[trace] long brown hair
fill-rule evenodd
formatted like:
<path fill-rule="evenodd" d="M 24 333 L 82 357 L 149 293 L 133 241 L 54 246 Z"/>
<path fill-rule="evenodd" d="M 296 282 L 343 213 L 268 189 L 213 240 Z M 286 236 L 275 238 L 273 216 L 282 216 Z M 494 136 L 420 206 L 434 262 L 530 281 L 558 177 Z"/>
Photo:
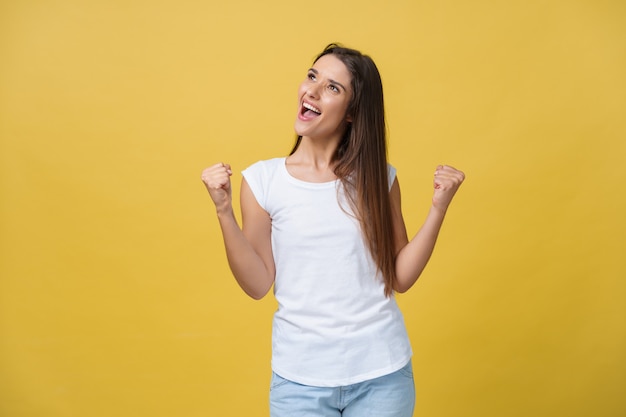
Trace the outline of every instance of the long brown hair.
<path fill-rule="evenodd" d="M 386 297 L 392 295 L 395 278 L 395 254 L 388 177 L 386 133 L 382 80 L 373 59 L 355 50 L 331 43 L 316 57 L 315 62 L 325 55 L 332 54 L 342 61 L 351 74 L 352 97 L 347 112 L 352 118 L 335 152 L 333 159 L 335 163 L 334 172 L 342 183 L 349 201 L 358 220 L 373 259 L 383 277 Z M 294 153 L 300 145 L 302 137 L 298 136 L 290 154 Z"/>

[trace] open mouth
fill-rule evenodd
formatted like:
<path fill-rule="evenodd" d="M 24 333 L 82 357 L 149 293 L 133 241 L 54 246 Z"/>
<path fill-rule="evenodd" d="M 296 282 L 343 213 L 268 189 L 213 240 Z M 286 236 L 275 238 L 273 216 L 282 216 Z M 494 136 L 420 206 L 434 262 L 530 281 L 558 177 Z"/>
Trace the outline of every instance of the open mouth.
<path fill-rule="evenodd" d="M 303 102 L 301 112 L 302 116 L 306 118 L 313 118 L 318 116 L 321 114 L 321 110 L 320 110 L 314 106 L 306 102 Z"/>

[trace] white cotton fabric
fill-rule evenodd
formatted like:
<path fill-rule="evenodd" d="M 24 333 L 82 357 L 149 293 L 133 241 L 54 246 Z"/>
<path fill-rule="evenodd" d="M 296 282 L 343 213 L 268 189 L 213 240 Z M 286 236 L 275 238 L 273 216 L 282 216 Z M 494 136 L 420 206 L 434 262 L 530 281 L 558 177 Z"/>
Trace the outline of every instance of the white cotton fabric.
<path fill-rule="evenodd" d="M 342 386 L 365 381 L 397 371 L 409 362 L 412 353 L 403 318 L 394 297 L 387 298 L 384 294 L 384 284 L 362 236 L 358 221 L 347 213 L 350 209 L 343 196 L 341 182 L 311 183 L 299 180 L 289 174 L 285 165 L 285 157 L 255 163 L 242 172 L 260 206 L 269 213 L 272 222 L 271 239 L 276 268 L 274 292 L 279 307 L 274 314 L 272 336 L 272 370 L 282 377 L 301 384 L 324 387 Z M 389 165 L 390 187 L 396 175 L 395 169 Z"/>

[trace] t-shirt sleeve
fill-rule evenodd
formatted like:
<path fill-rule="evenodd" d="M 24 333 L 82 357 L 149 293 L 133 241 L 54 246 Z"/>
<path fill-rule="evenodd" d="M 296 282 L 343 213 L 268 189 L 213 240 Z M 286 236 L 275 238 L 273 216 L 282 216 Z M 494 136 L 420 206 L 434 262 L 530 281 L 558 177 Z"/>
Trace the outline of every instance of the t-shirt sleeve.
<path fill-rule="evenodd" d="M 389 188 L 390 190 L 396 177 L 396 169 L 390 164 L 388 164 L 388 179 L 389 185 L 388 183 Z"/>
<path fill-rule="evenodd" d="M 264 185 L 266 182 L 264 181 L 267 174 L 266 170 L 262 161 L 260 161 L 253 164 L 247 168 L 242 171 L 242 175 L 248 184 L 255 198 L 259 204 L 263 209 L 267 209 L 265 207 L 265 190 Z"/>

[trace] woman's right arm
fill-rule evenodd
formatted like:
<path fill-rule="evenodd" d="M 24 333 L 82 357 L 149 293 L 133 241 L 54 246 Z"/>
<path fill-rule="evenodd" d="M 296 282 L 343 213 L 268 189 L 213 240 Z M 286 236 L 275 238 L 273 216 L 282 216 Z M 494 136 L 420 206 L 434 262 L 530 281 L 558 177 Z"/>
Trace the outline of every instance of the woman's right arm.
<path fill-rule="evenodd" d="M 230 178 L 232 172 L 229 165 L 220 163 L 206 169 L 202 172 L 202 179 L 215 205 L 218 219 L 222 233 L 228 261 L 231 270 L 240 287 L 251 297 L 255 299 L 260 299 L 267 294 L 274 281 L 275 269 L 271 247 L 271 220 L 268 213 L 259 205 L 245 179 L 242 181 L 241 193 L 242 229 L 238 224 L 233 211 Z"/>

